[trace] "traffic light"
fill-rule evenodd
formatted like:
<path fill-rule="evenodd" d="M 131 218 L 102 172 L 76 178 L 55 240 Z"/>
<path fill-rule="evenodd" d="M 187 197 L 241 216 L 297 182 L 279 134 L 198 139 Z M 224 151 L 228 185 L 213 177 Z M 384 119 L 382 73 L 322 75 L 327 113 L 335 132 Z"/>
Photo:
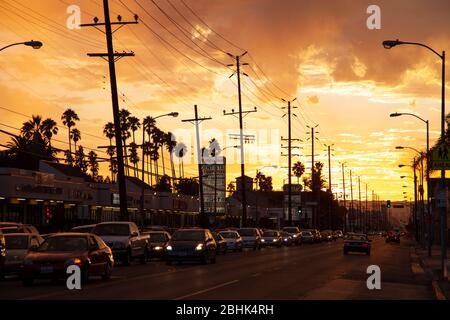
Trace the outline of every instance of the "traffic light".
<path fill-rule="evenodd" d="M 387 208 L 391 208 L 391 201 L 389 200 L 387 200 L 386 208 L 387 206 Z"/>
<path fill-rule="evenodd" d="M 301 216 L 302 214 L 302 207 L 300 206 L 298 206 L 297 211 L 298 215 Z"/>

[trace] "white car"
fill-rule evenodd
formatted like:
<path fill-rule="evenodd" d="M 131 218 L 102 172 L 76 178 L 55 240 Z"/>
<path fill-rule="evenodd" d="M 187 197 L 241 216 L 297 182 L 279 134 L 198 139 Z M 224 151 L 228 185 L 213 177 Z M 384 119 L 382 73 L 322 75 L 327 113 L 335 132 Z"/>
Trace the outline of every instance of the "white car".
<path fill-rule="evenodd" d="M 238 232 L 240 235 L 242 239 L 244 247 L 253 248 L 254 250 L 261 249 L 261 236 L 257 228 L 240 228 Z"/>
<path fill-rule="evenodd" d="M 238 251 L 242 251 L 243 247 L 243 243 L 241 237 L 237 231 L 227 230 L 229 231 L 220 231 L 219 234 L 224 238 L 227 248 L 227 250 Z"/>

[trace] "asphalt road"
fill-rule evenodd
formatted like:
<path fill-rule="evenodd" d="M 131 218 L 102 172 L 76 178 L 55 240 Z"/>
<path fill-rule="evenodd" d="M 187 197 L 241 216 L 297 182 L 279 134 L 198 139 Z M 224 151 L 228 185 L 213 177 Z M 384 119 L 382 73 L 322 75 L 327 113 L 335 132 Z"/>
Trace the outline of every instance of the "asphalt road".
<path fill-rule="evenodd" d="M 386 244 L 382 238 L 375 238 L 372 244 L 372 255 L 354 254 L 344 256 L 342 251 L 343 245 L 342 240 L 334 242 L 295 247 L 267 248 L 257 252 L 250 250 L 239 253 L 228 253 L 217 258 L 217 263 L 208 265 L 188 264 L 168 266 L 159 261 L 152 261 L 144 265 L 136 263 L 128 267 L 117 265 L 110 281 L 93 278 L 79 290 L 67 290 L 64 281 L 54 283 L 44 280 L 38 281 L 31 287 L 23 287 L 21 282 L 16 278 L 12 277 L 0 282 L 0 299 L 177 299 L 236 299 L 240 300 L 255 299 L 432 299 L 433 295 L 428 280 L 412 272 L 409 243 L 405 241 L 400 244 Z M 369 265 L 378 265 L 381 269 L 381 290 L 368 290 L 366 284 L 367 275 L 366 270 Z"/>

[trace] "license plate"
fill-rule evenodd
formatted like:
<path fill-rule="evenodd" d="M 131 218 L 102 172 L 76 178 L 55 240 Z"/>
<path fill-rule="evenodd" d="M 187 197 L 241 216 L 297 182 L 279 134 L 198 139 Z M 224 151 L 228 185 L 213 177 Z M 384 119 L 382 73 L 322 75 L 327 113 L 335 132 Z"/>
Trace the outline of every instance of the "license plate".
<path fill-rule="evenodd" d="M 51 266 L 45 266 L 41 267 L 40 271 L 42 274 L 46 274 L 53 273 L 53 267 Z"/>

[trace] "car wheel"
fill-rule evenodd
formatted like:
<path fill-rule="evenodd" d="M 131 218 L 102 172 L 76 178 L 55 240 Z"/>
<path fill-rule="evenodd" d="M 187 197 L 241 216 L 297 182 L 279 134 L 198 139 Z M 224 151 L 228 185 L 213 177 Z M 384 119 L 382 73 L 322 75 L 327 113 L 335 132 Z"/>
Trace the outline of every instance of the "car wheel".
<path fill-rule="evenodd" d="M 23 278 L 22 281 L 23 285 L 29 287 L 30 285 L 31 287 L 34 281 L 34 279 L 32 278 Z"/>
<path fill-rule="evenodd" d="M 110 263 L 107 263 L 105 268 L 105 272 L 102 276 L 102 279 L 105 280 L 109 280 L 111 277 L 112 269 Z"/>
<path fill-rule="evenodd" d="M 201 260 L 201 263 L 205 265 L 207 264 L 208 260 L 206 255 L 204 255 Z"/>
<path fill-rule="evenodd" d="M 212 264 L 216 263 L 216 256 L 215 256 L 210 259 L 211 263 L 214 263 Z"/>

